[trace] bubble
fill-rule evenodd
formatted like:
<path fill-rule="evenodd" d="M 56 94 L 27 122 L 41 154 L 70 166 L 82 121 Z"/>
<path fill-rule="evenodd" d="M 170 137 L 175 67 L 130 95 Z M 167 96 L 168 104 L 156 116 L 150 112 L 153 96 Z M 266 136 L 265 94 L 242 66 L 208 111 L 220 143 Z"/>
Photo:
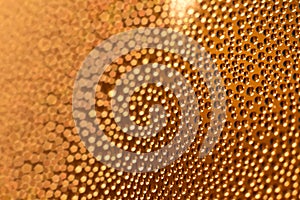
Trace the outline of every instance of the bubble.
<path fill-rule="evenodd" d="M 296 1 L 271 2 L 267 1 L 190 1 L 185 7 L 178 1 L 168 1 L 160 2 L 151 0 L 143 2 L 116 1 L 82 0 L 76 1 L 66 0 L 47 3 L 40 1 L 1 1 L 0 10 L 1 25 L 0 32 L 1 49 L 0 53 L 1 61 L 0 79 L 1 87 L 0 115 L 1 127 L 1 186 L 0 199 L 141 199 L 243 199 L 248 197 L 255 199 L 299 199 L 299 129 L 299 54 L 297 50 L 299 45 L 299 7 Z M 195 141 L 181 158 L 173 162 L 167 167 L 154 172 L 144 173 L 128 173 L 115 170 L 100 163 L 89 153 L 81 142 L 72 119 L 72 88 L 77 71 L 88 53 L 102 41 L 117 33 L 141 27 L 169 27 L 179 31 L 193 38 L 210 54 L 222 77 L 226 90 L 227 119 L 218 142 L 211 153 L 203 159 L 199 159 L 199 149 L 207 132 L 207 127 L 210 120 L 207 116 L 211 106 L 208 89 L 198 73 L 193 83 L 196 90 L 201 116 L 199 127 Z M 189 66 L 182 58 L 167 52 L 149 48 L 135 52 L 126 60 L 124 56 L 111 64 L 111 72 L 99 81 L 107 86 L 98 90 L 95 98 L 102 101 L 97 106 L 97 117 L 102 122 L 98 124 L 118 147 L 133 152 L 150 152 L 159 149 L 170 141 L 177 132 L 181 114 L 180 106 L 172 93 L 151 84 L 144 86 L 146 93 L 142 94 L 138 89 L 130 100 L 136 107 L 130 115 L 144 123 L 142 119 L 148 115 L 147 110 L 153 102 L 149 102 L 148 108 L 143 107 L 148 101 L 145 96 L 157 97 L 157 103 L 168 107 L 166 111 L 169 120 L 163 132 L 157 134 L 157 138 L 137 139 L 121 133 L 120 128 L 112 121 L 113 117 L 109 109 L 109 100 L 104 101 L 119 75 L 133 69 L 130 60 L 135 59 L 136 65 L 147 64 L 154 62 L 173 67 L 187 77 L 191 77 L 193 66 Z M 93 129 L 91 124 L 83 124 L 85 138 Z M 53 93 L 58 100 L 52 105 L 48 104 L 47 97 Z M 29 173 L 23 173 L 22 168 L 25 163 L 32 166 Z M 43 165 L 43 172 L 35 171 L 35 166 Z M 267 98 L 272 99 L 272 106 L 268 107 L 265 102 Z M 78 165 L 84 169 L 78 174 L 74 173 Z M 239 84 L 243 86 L 242 94 L 235 89 Z M 73 145 L 79 146 L 77 152 L 70 152 Z M 85 74 L 89 80 L 98 79 L 90 74 Z M 157 89 L 156 93 L 148 92 L 148 88 Z M 137 115 L 142 108 L 145 115 Z M 288 93 L 293 93 L 296 99 L 292 99 Z M 259 94 L 255 91 L 257 87 L 261 87 Z M 85 114 L 79 113 L 80 118 L 84 118 Z M 163 59 L 168 56 L 169 62 Z M 259 75 L 252 80 L 254 74 Z M 84 193 L 78 192 L 85 189 Z"/>

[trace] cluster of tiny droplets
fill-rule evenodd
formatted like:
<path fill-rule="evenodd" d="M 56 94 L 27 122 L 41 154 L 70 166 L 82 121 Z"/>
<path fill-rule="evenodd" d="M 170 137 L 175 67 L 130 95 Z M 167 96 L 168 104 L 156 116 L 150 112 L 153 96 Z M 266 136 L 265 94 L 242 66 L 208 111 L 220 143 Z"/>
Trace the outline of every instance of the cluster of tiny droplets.
<path fill-rule="evenodd" d="M 185 1 L 131 0 L 119 1 L 115 0 L 63 1 L 26 0 L 25 1 L 0 1 L 0 59 L 1 94 L 0 107 L 1 136 L 0 185 L 0 199 L 7 199 L 162 199 L 299 199 L 300 149 L 300 76 L 299 71 L 300 48 L 300 4 L 296 1 L 263 1 L 253 0 L 231 1 L 207 1 L 197 0 Z M 135 92 L 132 98 L 130 111 L 137 124 L 148 124 L 148 107 L 157 102 L 165 107 L 166 112 L 170 114 L 166 126 L 155 138 L 139 139 L 130 137 L 118 130 L 110 114 L 108 89 L 112 88 L 118 76 L 141 64 L 157 62 L 174 67 L 192 81 L 196 79 L 198 84 L 196 92 L 202 119 L 196 139 L 186 153 L 167 167 L 156 172 L 131 174 L 114 170 L 96 161 L 83 145 L 81 141 L 72 118 L 72 90 L 77 71 L 88 53 L 103 40 L 114 34 L 141 26 L 150 27 L 169 27 L 182 32 L 193 38 L 211 54 L 213 61 L 220 70 L 226 89 L 227 121 L 218 142 L 212 152 L 203 159 L 198 158 L 198 149 L 207 130 L 211 108 L 208 90 L 196 74 L 191 73 L 189 64 L 184 62 L 178 55 L 152 49 L 145 49 L 125 55 L 112 64 L 106 72 L 106 77 L 100 80 L 96 98 L 97 115 L 100 120 L 100 127 L 121 148 L 134 152 L 145 152 L 155 150 L 168 143 L 175 136 L 180 117 L 180 108 L 172 93 L 154 85 L 146 85 Z"/>

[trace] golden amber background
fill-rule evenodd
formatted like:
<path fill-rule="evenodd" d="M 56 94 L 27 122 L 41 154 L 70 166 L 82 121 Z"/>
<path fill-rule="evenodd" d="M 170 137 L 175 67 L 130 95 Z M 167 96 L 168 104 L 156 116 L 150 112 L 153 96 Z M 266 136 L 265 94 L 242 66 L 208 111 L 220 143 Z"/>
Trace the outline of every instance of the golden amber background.
<path fill-rule="evenodd" d="M 0 0 L 0 7 L 0 137 L 0 199 L 160 199 L 300 199 L 300 77 L 299 73 L 300 43 L 299 23 L 300 19 L 300 5 L 298 1 L 231 1 L 171 0 L 167 1 L 151 0 L 147 1 L 129 0 L 122 1 L 110 0 L 76 0 L 51 1 L 38 0 L 10 1 Z M 76 73 L 89 52 L 103 40 L 114 34 L 141 26 L 150 27 L 169 27 L 183 32 L 198 41 L 212 56 L 213 62 L 219 67 L 227 92 L 227 121 L 217 144 L 211 153 L 201 160 L 197 156 L 197 150 L 203 138 L 209 119 L 209 102 L 205 97 L 205 86 L 203 90 L 203 114 L 204 121 L 201 133 L 189 149 L 183 156 L 166 168 L 153 173 L 133 174 L 117 171 L 107 167 L 96 161 L 88 152 L 81 142 L 72 118 L 72 91 Z M 117 74 L 146 60 L 167 63 L 182 63 L 179 59 L 167 53 L 145 50 L 141 52 L 135 52 L 113 64 L 118 72 L 110 71 L 113 84 Z M 155 139 L 141 142 L 142 147 L 122 134 L 112 138 L 117 142 L 125 141 L 122 147 L 129 147 L 132 152 L 158 148 L 170 139 L 167 133 L 159 135 L 164 138 L 161 143 Z M 107 121 L 109 115 L 102 110 L 110 105 L 103 104 L 98 113 L 105 126 L 112 126 Z M 151 94 L 155 90 L 162 90 L 149 85 Z M 102 93 L 98 90 L 98 97 L 104 98 Z M 136 117 L 143 124 L 143 116 Z M 169 130 L 177 130 L 171 124 Z M 174 115 L 174 121 L 178 120 L 178 115 Z M 161 91 L 160 98 L 166 95 Z M 147 57 L 149 53 L 155 55 Z"/>

